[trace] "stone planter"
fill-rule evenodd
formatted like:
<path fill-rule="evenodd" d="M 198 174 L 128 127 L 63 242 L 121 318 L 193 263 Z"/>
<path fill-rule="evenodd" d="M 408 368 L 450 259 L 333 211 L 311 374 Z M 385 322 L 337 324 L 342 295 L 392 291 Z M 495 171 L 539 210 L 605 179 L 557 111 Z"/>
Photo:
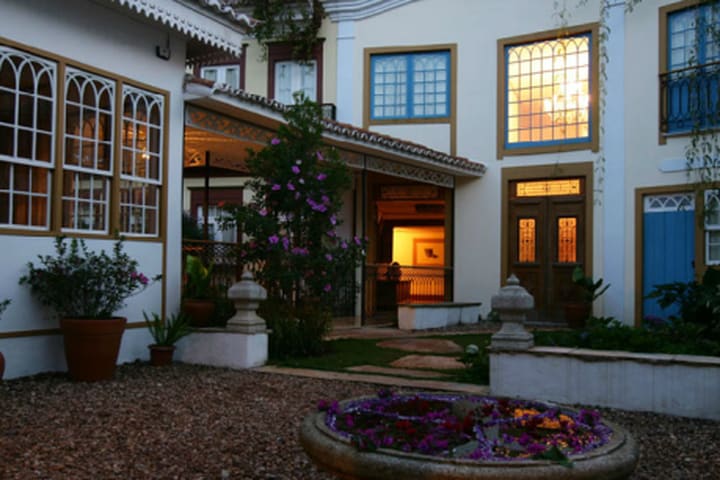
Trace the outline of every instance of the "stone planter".
<path fill-rule="evenodd" d="M 525 480 L 539 479 L 567 480 L 594 479 L 615 480 L 626 479 L 632 474 L 638 459 L 637 445 L 627 432 L 617 425 L 604 421 L 603 423 L 612 429 L 613 433 L 608 443 L 583 454 L 571 455 L 572 468 L 547 460 L 528 460 L 488 461 L 425 455 L 382 448 L 375 451 L 359 451 L 349 440 L 325 426 L 326 412 L 319 412 L 307 416 L 303 421 L 300 432 L 300 442 L 307 453 L 320 467 L 344 479 L 375 479 L 414 480 L 424 478 L 436 480 L 460 480 L 465 479 L 484 480 Z M 342 406 L 353 400 L 347 400 Z"/>

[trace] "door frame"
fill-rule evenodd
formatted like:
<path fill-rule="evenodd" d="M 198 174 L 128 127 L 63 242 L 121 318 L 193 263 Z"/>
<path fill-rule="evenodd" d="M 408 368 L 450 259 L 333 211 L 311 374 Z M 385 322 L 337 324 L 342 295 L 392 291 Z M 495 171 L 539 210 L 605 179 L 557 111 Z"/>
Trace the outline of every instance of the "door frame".
<path fill-rule="evenodd" d="M 700 194 L 689 184 L 640 188 L 635 188 L 635 260 L 634 264 L 635 274 L 634 314 L 635 319 L 634 326 L 639 328 L 642 324 L 643 307 L 642 303 L 643 271 L 643 253 L 644 231 L 643 226 L 644 204 L 644 197 L 648 195 L 670 194 L 687 192 L 695 195 L 695 240 L 694 244 L 695 252 L 695 276 L 698 281 L 706 268 L 704 254 L 704 229 L 698 226 L 698 212 L 702 212 L 704 208 L 704 195 Z"/>
<path fill-rule="evenodd" d="M 593 258 L 592 254 L 593 234 L 593 207 L 594 203 L 593 196 L 594 180 L 593 176 L 594 166 L 592 162 L 581 162 L 560 164 L 503 168 L 501 175 L 501 225 L 500 286 L 505 285 L 508 275 L 509 253 L 509 186 L 512 181 L 521 180 L 536 180 L 575 177 L 585 177 L 585 183 L 585 227 L 584 236 L 585 240 L 584 253 L 586 269 L 586 275 L 592 276 Z"/>

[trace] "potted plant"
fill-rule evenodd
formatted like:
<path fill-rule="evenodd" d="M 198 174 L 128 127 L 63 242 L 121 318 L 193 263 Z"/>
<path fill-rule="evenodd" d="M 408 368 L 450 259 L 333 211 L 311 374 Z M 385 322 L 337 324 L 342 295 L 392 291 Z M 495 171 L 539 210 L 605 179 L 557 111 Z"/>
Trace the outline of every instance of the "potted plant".
<path fill-rule="evenodd" d="M 171 315 L 166 321 L 154 312 L 151 320 L 144 311 L 143 313 L 146 324 L 155 342 L 149 346 L 150 352 L 150 361 L 152 365 L 157 366 L 169 365 L 172 361 L 175 345 L 177 341 L 191 332 L 187 315 L 183 313 L 176 314 Z"/>
<path fill-rule="evenodd" d="M 4 372 L 5 368 L 5 360 L 4 356 L 1 351 L 0 354 L 0 379 L 4 378 L 3 377 Z M 7 299 L 1 302 L 0 303 L 0 319 L 2 316 L 2 314 L 8 306 L 12 300 L 8 299 Z"/>
<path fill-rule="evenodd" d="M 88 249 L 83 240 L 73 239 L 66 243 L 65 237 L 58 237 L 55 242 L 55 255 L 38 256 L 39 264 L 28 263 L 28 273 L 21 277 L 19 283 L 28 285 L 33 293 L 43 305 L 50 307 L 60 319 L 60 325 L 64 338 L 65 355 L 71 379 L 83 381 L 98 381 L 112 378 L 127 318 L 115 316 L 115 312 L 124 307 L 126 299 L 144 289 L 150 284 L 150 279 L 138 271 L 138 262 L 123 251 L 123 239 L 116 240 L 111 254 L 101 251 L 97 253 Z M 159 275 L 152 280 L 160 279 Z"/>
<path fill-rule="evenodd" d="M 593 302 L 605 292 L 611 286 L 609 284 L 603 286 L 603 278 L 594 281 L 592 277 L 586 275 L 581 267 L 577 266 L 573 271 L 571 280 L 578 290 L 578 300 L 574 302 L 570 302 L 565 305 L 565 317 L 566 321 L 571 328 L 583 328 L 587 319 L 591 315 Z"/>
<path fill-rule="evenodd" d="M 191 255 L 186 256 L 185 275 L 186 279 L 183 306 L 183 312 L 187 314 L 190 319 L 190 325 L 200 327 L 207 326 L 210 322 L 215 309 L 215 303 L 212 297 L 211 277 L 213 266 L 206 267 L 198 256 Z"/>

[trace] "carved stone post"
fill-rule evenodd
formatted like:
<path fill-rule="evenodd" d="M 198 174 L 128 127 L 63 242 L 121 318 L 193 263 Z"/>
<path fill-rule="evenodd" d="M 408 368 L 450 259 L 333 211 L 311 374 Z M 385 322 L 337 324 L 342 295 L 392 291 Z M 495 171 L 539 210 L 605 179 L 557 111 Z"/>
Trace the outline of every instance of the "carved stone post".
<path fill-rule="evenodd" d="M 227 330 L 248 334 L 262 334 L 267 333 L 266 321 L 257 315 L 257 310 L 261 301 L 267 298 L 267 294 L 265 289 L 253 280 L 253 276 L 250 272 L 246 271 L 241 275 L 241 281 L 231 286 L 228 291 L 228 298 L 233 301 L 236 309 L 236 313 L 227 323 Z"/>
<path fill-rule="evenodd" d="M 534 345 L 533 335 L 524 328 L 526 313 L 534 307 L 534 299 L 524 288 L 520 286 L 518 278 L 513 274 L 508 278 L 506 286 L 501 288 L 498 294 L 493 296 L 491 300 L 491 307 L 498 312 L 502 325 L 500 330 L 491 337 L 491 348 L 501 350 L 527 350 Z"/>

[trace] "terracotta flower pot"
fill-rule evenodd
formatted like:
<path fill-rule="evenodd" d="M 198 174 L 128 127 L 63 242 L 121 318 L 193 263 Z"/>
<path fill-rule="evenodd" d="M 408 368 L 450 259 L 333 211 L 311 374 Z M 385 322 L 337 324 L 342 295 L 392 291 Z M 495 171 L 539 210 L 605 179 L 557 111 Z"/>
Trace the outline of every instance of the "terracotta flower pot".
<path fill-rule="evenodd" d="M 201 327 L 207 326 L 210 324 L 215 308 L 215 304 L 213 300 L 189 299 L 183 300 L 182 311 L 190 317 L 190 326 Z"/>
<path fill-rule="evenodd" d="M 176 347 L 171 345 L 172 346 L 160 345 L 149 345 L 148 347 L 150 351 L 150 361 L 151 365 L 156 366 L 166 366 L 172 363 L 173 354 Z"/>
<path fill-rule="evenodd" d="M 591 316 L 591 304 L 586 302 L 582 302 L 578 303 L 569 303 L 565 305 L 564 310 L 566 322 L 570 328 L 581 329 L 585 327 L 586 321 Z"/>
<path fill-rule="evenodd" d="M 108 319 L 86 319 L 64 318 L 60 320 L 61 329 L 64 336 L 65 353 L 69 374 L 72 379 L 78 381 L 95 381 L 112 379 L 114 374 L 118 355 L 123 333 L 125 329 L 126 318 L 120 317 L 115 317 Z"/>

